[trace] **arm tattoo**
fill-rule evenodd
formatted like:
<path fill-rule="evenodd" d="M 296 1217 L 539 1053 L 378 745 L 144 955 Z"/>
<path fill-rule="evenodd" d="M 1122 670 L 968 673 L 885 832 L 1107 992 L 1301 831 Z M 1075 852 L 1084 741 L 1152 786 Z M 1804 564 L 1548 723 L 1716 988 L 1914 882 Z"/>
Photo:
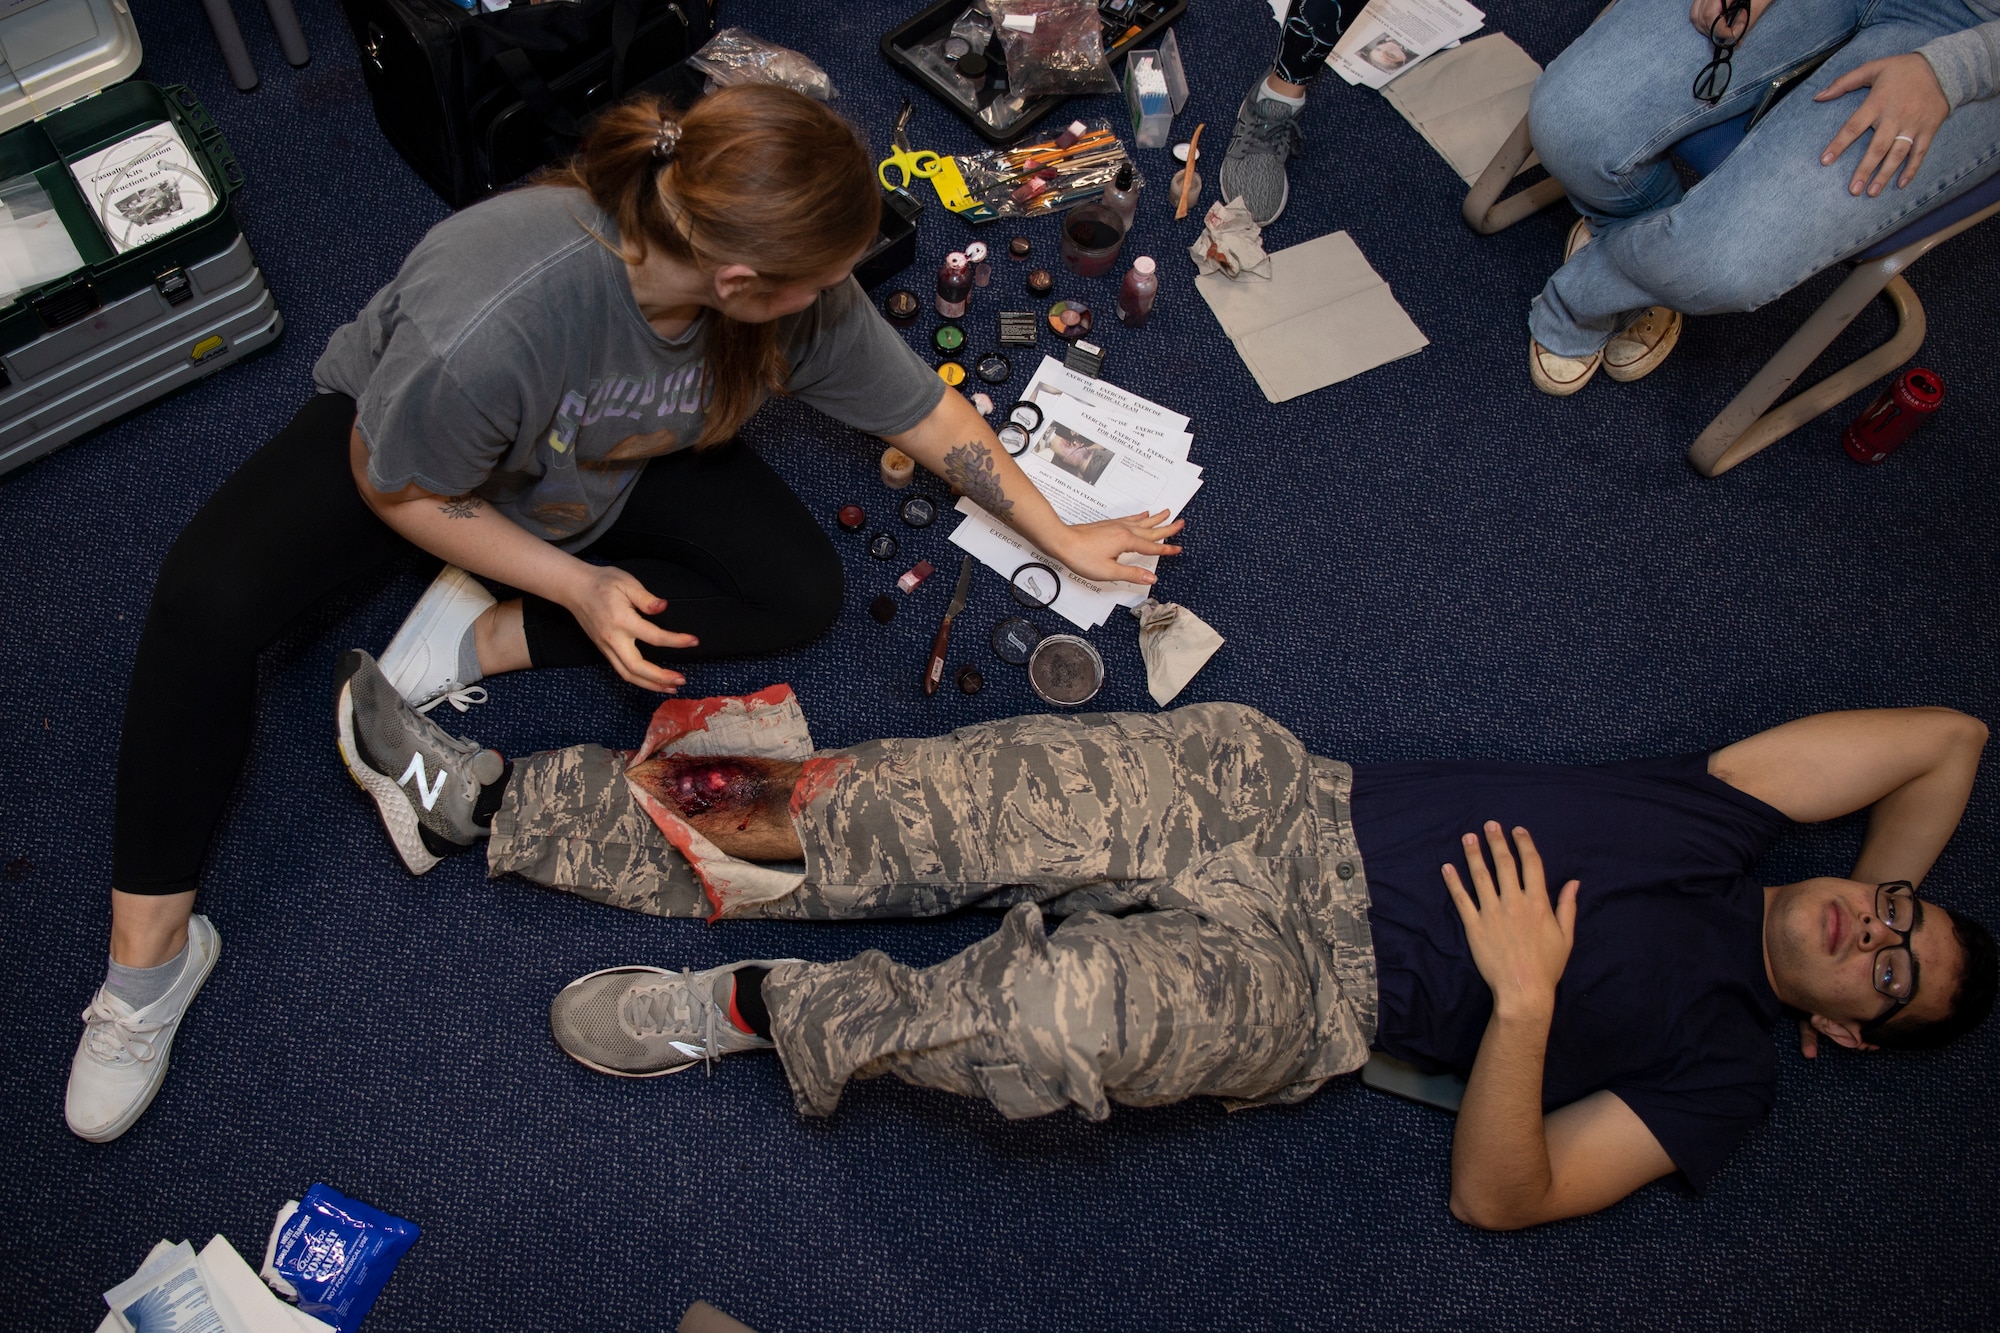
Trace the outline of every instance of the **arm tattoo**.
<path fill-rule="evenodd" d="M 472 495 L 466 495 L 449 499 L 446 503 L 440 506 L 440 511 L 445 517 L 453 519 L 466 519 L 476 517 L 483 504 L 481 499 Z"/>
<path fill-rule="evenodd" d="M 1007 499 L 999 481 L 991 452 L 983 443 L 974 440 L 950 450 L 945 457 L 945 478 L 957 491 L 971 499 L 996 518 L 1011 522 L 1012 501 Z"/>

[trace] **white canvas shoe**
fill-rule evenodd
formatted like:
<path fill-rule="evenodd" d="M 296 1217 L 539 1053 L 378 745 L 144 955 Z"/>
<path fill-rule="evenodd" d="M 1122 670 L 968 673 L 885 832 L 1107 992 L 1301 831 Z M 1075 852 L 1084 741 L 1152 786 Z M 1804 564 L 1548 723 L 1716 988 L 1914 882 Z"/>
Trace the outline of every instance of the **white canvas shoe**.
<path fill-rule="evenodd" d="M 165 1079 L 170 1049 L 187 1006 L 212 970 L 220 953 L 219 935 L 206 917 L 194 914 L 189 920 L 187 956 L 181 975 L 162 998 L 138 1011 L 101 986 L 82 1016 L 86 1028 L 74 1057 L 66 1095 L 66 1120 L 72 1132 L 91 1142 L 108 1142 L 124 1134 L 147 1109 Z"/>
<path fill-rule="evenodd" d="M 447 565 L 417 602 L 382 655 L 378 665 L 404 700 L 424 713 L 444 701 L 463 713 L 470 705 L 487 701 L 476 665 L 460 663 L 460 646 L 470 625 L 497 601 L 476 578 L 458 567 Z"/>

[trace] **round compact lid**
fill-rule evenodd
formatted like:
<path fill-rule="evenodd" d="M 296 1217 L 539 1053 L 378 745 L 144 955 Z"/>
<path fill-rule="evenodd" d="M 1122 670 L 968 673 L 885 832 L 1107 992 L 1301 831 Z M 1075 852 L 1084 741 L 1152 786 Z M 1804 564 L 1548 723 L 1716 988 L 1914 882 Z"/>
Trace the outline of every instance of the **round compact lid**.
<path fill-rule="evenodd" d="M 976 370 L 980 379 L 990 384 L 999 384 L 1005 382 L 1011 375 L 1012 369 L 1010 360 L 1002 353 L 994 351 L 982 355 L 976 365 Z"/>
<path fill-rule="evenodd" d="M 998 622 L 992 631 L 990 641 L 995 656 L 1008 665 L 1025 666 L 1043 635 L 1040 628 L 1031 621 L 1019 616 L 1009 616 Z"/>
<path fill-rule="evenodd" d="M 1059 597 L 1061 589 L 1060 577 L 1052 566 L 1035 560 L 1018 566 L 1010 578 L 1010 588 L 1015 602 L 1029 609 L 1039 610 L 1048 607 Z"/>
<path fill-rule="evenodd" d="M 916 528 L 927 527 L 935 521 L 937 514 L 936 505 L 925 496 L 909 496 L 903 503 L 900 510 L 900 516 L 906 525 Z"/>
<path fill-rule="evenodd" d="M 897 540 L 892 534 L 885 532 L 878 532 L 871 537 L 869 544 L 869 552 L 874 558 L 885 561 L 892 559 L 897 555 L 899 548 Z"/>
<path fill-rule="evenodd" d="M 1024 400 L 1016 403 L 1008 410 L 1007 419 L 1010 423 L 1018 424 L 1031 432 L 1040 428 L 1044 418 L 1041 410 L 1036 403 Z"/>
<path fill-rule="evenodd" d="M 877 596 L 871 602 L 869 608 L 870 615 L 878 623 L 887 625 L 894 617 L 898 611 L 897 600 L 885 593 Z"/>

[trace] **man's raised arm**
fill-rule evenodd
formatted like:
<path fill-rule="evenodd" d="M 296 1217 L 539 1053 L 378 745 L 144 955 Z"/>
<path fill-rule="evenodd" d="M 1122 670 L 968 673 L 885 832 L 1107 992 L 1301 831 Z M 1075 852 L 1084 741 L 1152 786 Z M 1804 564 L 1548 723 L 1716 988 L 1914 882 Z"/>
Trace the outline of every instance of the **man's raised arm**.
<path fill-rule="evenodd" d="M 1716 751 L 1709 760 L 1709 772 L 1799 822 L 1819 822 L 1872 806 L 1868 831 L 1851 878 L 1873 884 L 1901 878 L 1919 886 L 1960 822 L 1989 731 L 1980 720 L 1948 708 L 1918 707 L 1827 712 L 1783 724 Z"/>
<path fill-rule="evenodd" d="M 1473 888 L 1468 892 L 1453 865 L 1443 866 L 1443 876 L 1464 923 L 1474 961 L 1493 992 L 1494 1006 L 1460 1109 L 1453 1150 L 1451 1210 L 1459 1220 L 1487 1229 L 1513 1229 L 1596 1211 L 1674 1169 L 1674 1163 L 1637 1115 L 1614 1093 L 1600 1091 L 1544 1117 L 1542 1106 L 1544 1063 L 1557 986 L 1573 945 L 1578 881 L 1570 881 L 1552 905 L 1539 855 L 1526 829 L 1514 829 L 1519 865 L 1499 823 L 1489 821 L 1484 829 L 1495 867 L 1491 872 L 1476 834 L 1463 839 Z"/>

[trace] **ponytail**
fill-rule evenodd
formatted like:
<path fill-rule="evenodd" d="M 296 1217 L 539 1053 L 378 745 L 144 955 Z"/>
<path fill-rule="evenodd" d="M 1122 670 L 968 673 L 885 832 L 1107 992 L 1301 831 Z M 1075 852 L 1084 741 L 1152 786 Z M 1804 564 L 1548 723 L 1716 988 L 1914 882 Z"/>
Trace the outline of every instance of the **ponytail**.
<path fill-rule="evenodd" d="M 580 188 L 616 223 L 626 262 L 642 263 L 655 247 L 675 260 L 711 272 L 729 264 L 746 264 L 768 283 L 786 283 L 822 274 L 837 258 L 859 252 L 877 233 L 881 204 L 867 147 L 853 127 L 813 99 L 771 84 L 723 88 L 679 114 L 661 97 L 637 96 L 600 114 L 573 160 L 539 177 L 537 183 Z M 708 414 L 697 448 L 730 440 L 769 393 L 782 393 L 792 371 L 779 343 L 778 322 L 746 323 L 713 312 L 705 337 Z"/>

